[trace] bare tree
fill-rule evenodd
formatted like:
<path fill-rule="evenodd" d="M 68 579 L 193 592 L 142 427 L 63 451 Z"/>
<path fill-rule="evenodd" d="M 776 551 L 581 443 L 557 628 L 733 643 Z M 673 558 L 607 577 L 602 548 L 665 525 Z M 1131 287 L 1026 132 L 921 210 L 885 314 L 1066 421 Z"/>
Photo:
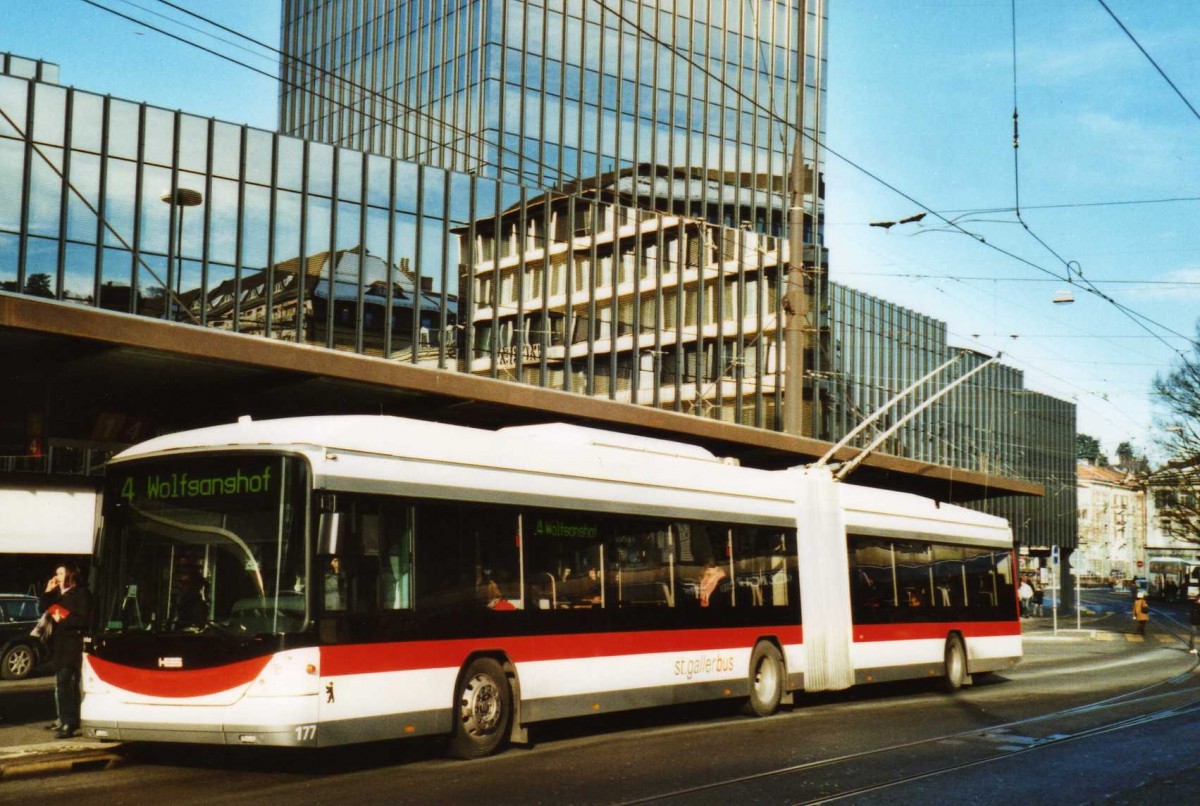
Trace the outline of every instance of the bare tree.
<path fill-rule="evenodd" d="M 1179 365 L 1169 373 L 1155 377 L 1154 388 L 1163 411 L 1159 418 L 1158 443 L 1168 458 L 1166 466 L 1154 473 L 1151 482 L 1163 530 L 1174 538 L 1200 544 L 1200 322 L 1197 322 L 1197 339 L 1192 341 L 1190 354 L 1183 355 Z"/>

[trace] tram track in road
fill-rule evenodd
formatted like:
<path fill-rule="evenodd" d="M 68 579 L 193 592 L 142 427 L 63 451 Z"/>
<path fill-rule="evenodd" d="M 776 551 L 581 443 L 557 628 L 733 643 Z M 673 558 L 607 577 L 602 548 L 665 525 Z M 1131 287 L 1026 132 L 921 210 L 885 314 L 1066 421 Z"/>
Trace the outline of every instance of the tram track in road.
<path fill-rule="evenodd" d="M 1200 681 L 1195 676 L 1200 660 L 1188 670 L 1123 693 L 1084 704 L 1003 723 L 889 745 L 735 777 L 624 802 L 622 806 L 699 799 L 705 801 L 719 793 L 725 800 L 742 794 L 751 799 L 765 789 L 793 804 L 833 803 L 877 793 L 951 773 L 982 766 L 1110 733 L 1141 727 L 1162 720 L 1200 714 Z M 872 762 L 872 768 L 924 764 L 922 768 L 850 788 L 832 790 L 817 779 L 836 780 L 837 776 L 849 777 L 845 770 L 854 767 L 853 777 L 861 777 L 862 762 Z M 1063 723 L 1118 709 L 1138 708 L 1153 703 L 1151 710 L 1069 730 L 1053 730 Z M 946 747 L 964 747 L 978 756 L 951 763 L 936 763 Z M 809 797 L 787 783 L 798 776 L 807 776 L 801 787 L 822 792 Z M 1051 725 L 1038 736 L 1030 736 L 1030 726 Z M 1194 683 L 1186 688 L 1162 691 L 1163 687 L 1189 682 Z M 1161 702 L 1181 698 L 1182 702 Z"/>
<path fill-rule="evenodd" d="M 797 801 L 797 806 L 833 803 L 880 792 L 943 775 L 1010 759 L 1017 755 L 1043 751 L 1073 742 L 1123 730 L 1139 727 L 1161 720 L 1186 716 L 1200 712 L 1200 698 L 1196 698 L 1183 705 L 1098 726 L 1070 734 L 1057 734 L 1038 741 L 1027 746 L 983 758 L 945 766 L 935 769 L 841 792 L 835 795 Z"/>

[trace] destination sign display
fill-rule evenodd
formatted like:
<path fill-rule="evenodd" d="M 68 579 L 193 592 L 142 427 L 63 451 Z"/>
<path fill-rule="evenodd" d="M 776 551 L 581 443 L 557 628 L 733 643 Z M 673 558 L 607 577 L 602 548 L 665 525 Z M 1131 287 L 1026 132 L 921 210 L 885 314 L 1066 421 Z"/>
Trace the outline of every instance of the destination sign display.
<path fill-rule="evenodd" d="M 146 502 L 177 503 L 222 498 L 271 496 L 278 491 L 278 461 L 257 457 L 239 461 L 189 463 L 185 468 L 173 467 L 167 468 L 160 464 L 133 469 L 129 472 L 116 471 L 111 474 L 110 491 L 131 504 Z"/>

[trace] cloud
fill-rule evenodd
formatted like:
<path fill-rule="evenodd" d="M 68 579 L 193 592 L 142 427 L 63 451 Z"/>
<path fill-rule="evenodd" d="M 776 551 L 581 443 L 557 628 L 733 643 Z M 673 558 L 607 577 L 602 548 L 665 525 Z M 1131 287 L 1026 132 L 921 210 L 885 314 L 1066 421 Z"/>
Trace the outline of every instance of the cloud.
<path fill-rule="evenodd" d="M 1182 312 L 1187 303 L 1200 301 L 1200 265 L 1187 265 L 1159 273 L 1151 277 L 1146 277 L 1146 284 L 1134 284 L 1121 291 L 1122 295 L 1145 302 L 1166 303 L 1172 313 Z M 1103 282 L 1099 284 L 1106 293 L 1112 293 L 1112 287 L 1105 288 Z M 1191 327 L 1185 323 L 1181 328 L 1187 333 Z"/>
<path fill-rule="evenodd" d="M 1132 61 L 1129 45 L 1111 39 L 1104 41 L 1088 41 L 1084 39 L 1075 39 L 1070 47 L 1036 46 L 1032 48 L 1022 48 L 1022 72 L 1027 72 L 1033 81 L 1044 86 L 1058 86 L 1105 74 L 1115 69 L 1127 69 Z"/>
<path fill-rule="evenodd" d="M 1165 300 L 1175 302 L 1186 302 L 1200 299 L 1200 265 L 1176 268 L 1155 278 L 1154 285 L 1135 286 L 1131 294 L 1146 300 Z"/>

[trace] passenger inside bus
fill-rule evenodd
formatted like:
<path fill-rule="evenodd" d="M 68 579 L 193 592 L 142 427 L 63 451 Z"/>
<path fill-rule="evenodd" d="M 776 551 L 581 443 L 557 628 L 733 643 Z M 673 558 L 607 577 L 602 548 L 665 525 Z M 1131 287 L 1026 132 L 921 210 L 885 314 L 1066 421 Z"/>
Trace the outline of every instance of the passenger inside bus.
<path fill-rule="evenodd" d="M 723 568 L 717 564 L 716 557 L 710 557 L 698 584 L 698 594 L 701 607 L 708 607 L 712 603 L 720 603 L 720 596 L 715 596 L 723 579 L 727 576 Z"/>
<path fill-rule="evenodd" d="M 600 604 L 602 600 L 601 589 L 601 581 L 598 571 L 594 568 L 590 568 L 587 572 L 584 584 L 581 586 L 580 593 L 575 606 L 580 607 L 590 607 Z"/>
<path fill-rule="evenodd" d="M 856 601 L 868 607 L 879 607 L 884 599 L 873 575 L 859 568 L 856 577 Z"/>
<path fill-rule="evenodd" d="M 497 580 L 491 568 L 484 568 L 476 587 L 476 596 L 487 608 L 496 611 L 512 611 L 518 609 L 519 601 L 514 601 L 506 595 L 505 590 Z"/>
<path fill-rule="evenodd" d="M 179 629 L 203 626 L 208 619 L 209 608 L 206 596 L 208 582 L 201 577 L 195 577 L 190 571 L 180 576 L 179 581 L 180 591 L 177 600 L 175 612 L 175 626 Z"/>
<path fill-rule="evenodd" d="M 328 560 L 324 573 L 323 580 L 324 606 L 327 611 L 341 611 L 347 609 L 346 583 L 345 576 L 342 571 L 340 557 L 332 556 Z"/>
<path fill-rule="evenodd" d="M 491 569 L 484 569 L 481 576 L 477 582 L 477 599 L 490 608 L 494 606 L 503 596 L 499 585 L 494 578 L 493 573 Z"/>
<path fill-rule="evenodd" d="M 582 608 L 590 608 L 600 606 L 602 602 L 601 577 L 599 570 L 595 567 L 590 567 L 583 571 L 571 572 L 558 586 L 557 603 L 559 607 Z"/>

